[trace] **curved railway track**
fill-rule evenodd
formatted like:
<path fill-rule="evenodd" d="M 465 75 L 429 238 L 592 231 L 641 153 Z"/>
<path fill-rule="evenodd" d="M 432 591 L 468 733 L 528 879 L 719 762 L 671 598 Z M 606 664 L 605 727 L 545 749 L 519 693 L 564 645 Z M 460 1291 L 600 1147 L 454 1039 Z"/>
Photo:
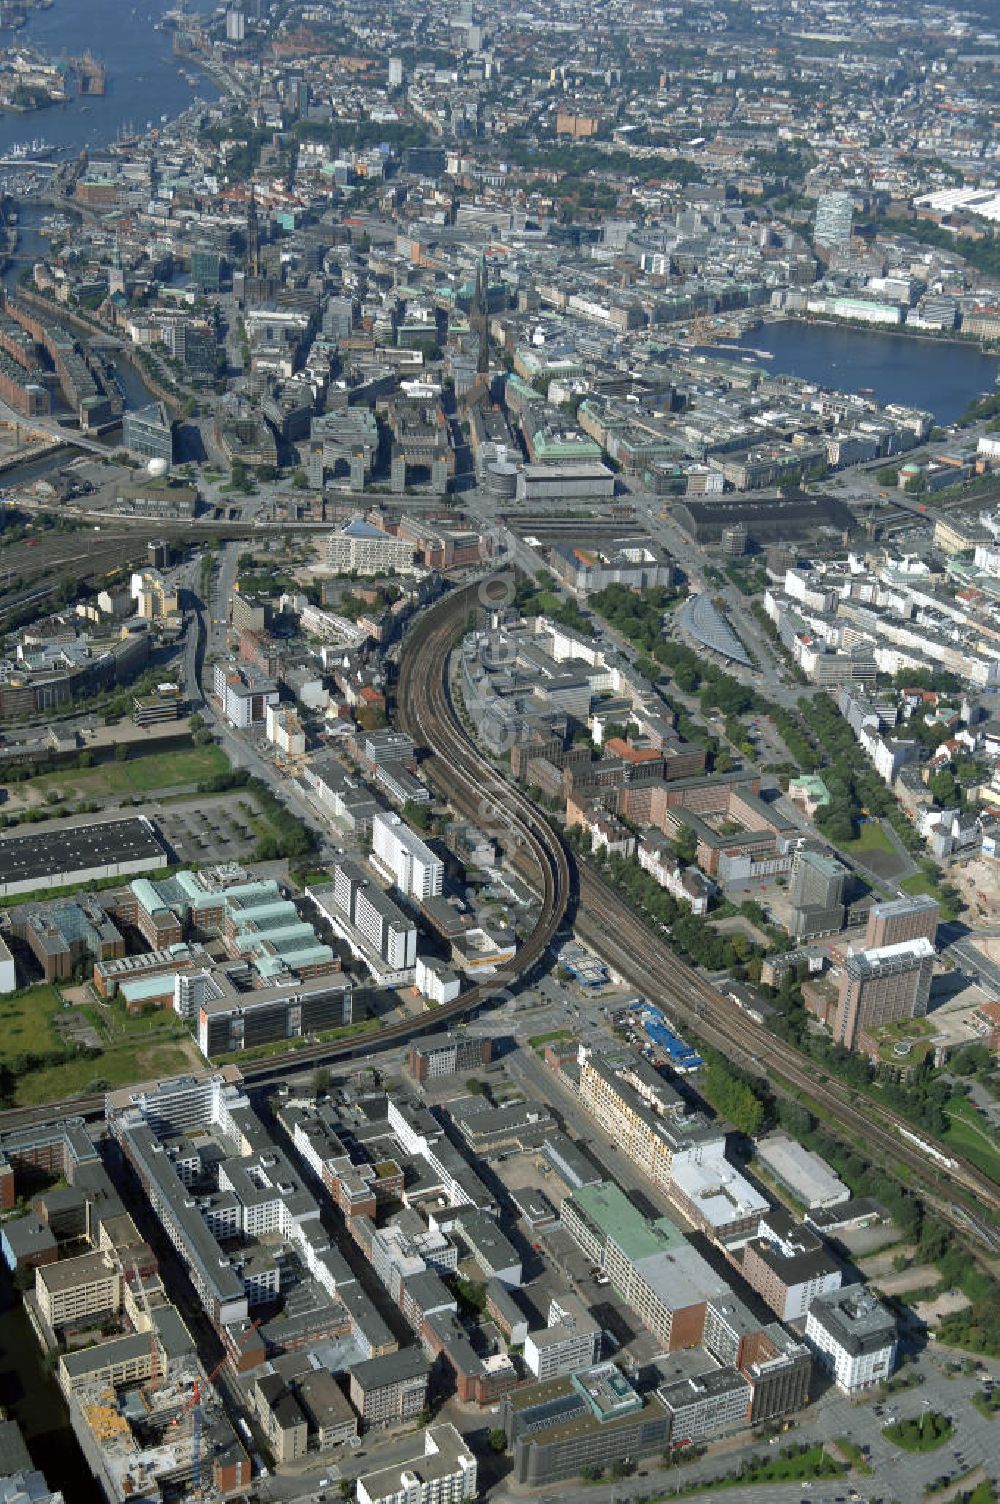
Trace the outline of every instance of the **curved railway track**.
<path fill-rule="evenodd" d="M 465 992 L 457 999 L 419 1017 L 376 1028 L 341 1041 L 317 1043 L 276 1059 L 247 1062 L 240 1070 L 250 1084 L 262 1084 L 312 1065 L 325 1064 L 388 1047 L 467 1015 L 497 997 L 510 984 L 528 974 L 542 958 L 565 914 L 571 895 L 571 874 L 563 844 L 527 799 L 506 787 L 464 733 L 451 704 L 445 677 L 450 650 L 461 637 L 474 586 L 445 597 L 411 631 L 404 648 L 398 689 L 399 721 L 420 744 L 434 749 L 424 768 L 455 809 L 478 821 L 487 821 L 516 866 L 541 888 L 542 900 L 538 921 L 511 964 L 480 985 Z M 0 1130 L 8 1130 L 71 1113 L 93 1120 L 104 1115 L 104 1091 L 33 1107 L 0 1111 Z"/>
<path fill-rule="evenodd" d="M 242 1072 L 249 1083 L 263 1083 L 310 1064 L 327 1063 L 405 1041 L 426 1030 L 476 1010 L 533 969 L 545 954 L 574 896 L 574 878 L 563 843 L 542 815 L 521 793 L 499 777 L 462 728 L 448 689 L 448 666 L 451 650 L 459 640 L 479 586 L 468 586 L 442 599 L 412 630 L 403 649 L 397 697 L 398 723 L 431 753 L 423 769 L 457 811 L 491 829 L 515 866 L 542 889 L 539 920 L 510 966 L 453 1002 L 415 1020 L 409 1019 L 340 1042 L 314 1045 L 274 1061 L 248 1062 Z M 789 1087 L 803 1092 L 850 1141 L 863 1139 L 865 1152 L 902 1168 L 952 1224 L 1000 1247 L 1000 1240 L 979 1214 L 1000 1211 L 1000 1191 L 987 1177 L 956 1155 L 945 1171 L 899 1136 L 911 1124 L 819 1073 L 807 1056 L 757 1025 L 655 936 L 599 873 L 585 865 L 577 870 L 579 908 L 575 924 L 624 978 L 726 1056 L 737 1057 Z M 32 1109 L 17 1109 L 0 1114 L 0 1127 L 68 1112 L 94 1117 L 103 1113 L 103 1093 Z"/>

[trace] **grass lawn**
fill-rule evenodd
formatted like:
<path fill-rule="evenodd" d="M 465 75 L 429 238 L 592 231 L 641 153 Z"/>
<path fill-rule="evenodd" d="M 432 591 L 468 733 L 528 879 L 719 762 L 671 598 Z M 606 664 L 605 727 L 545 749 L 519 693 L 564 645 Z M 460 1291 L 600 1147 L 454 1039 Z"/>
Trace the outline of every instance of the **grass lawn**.
<path fill-rule="evenodd" d="M 558 1029 L 529 1037 L 528 1042 L 529 1047 L 537 1050 L 552 1042 L 568 1040 L 572 1038 L 571 1030 L 566 1029 Z"/>
<path fill-rule="evenodd" d="M 113 761 L 88 769 L 76 769 L 43 774 L 31 780 L 31 787 L 43 795 L 53 791 L 68 799 L 109 797 L 114 794 L 142 794 L 173 786 L 197 784 L 230 769 L 229 761 L 219 747 L 213 745 L 162 752 L 149 752 L 122 762 Z"/>
<path fill-rule="evenodd" d="M 895 849 L 879 822 L 868 822 L 860 827 L 859 834 L 853 841 L 841 843 L 843 851 L 860 858 L 866 854 L 878 852 L 895 856 Z"/>
<path fill-rule="evenodd" d="M 848 1438 L 840 1436 L 833 1444 L 838 1452 L 848 1461 L 853 1469 L 860 1474 L 868 1476 L 872 1475 L 873 1469 L 866 1459 L 864 1454 L 859 1446 Z"/>
<path fill-rule="evenodd" d="M 976 1111 L 964 1102 L 958 1107 L 948 1104 L 949 1127 L 944 1136 L 945 1142 L 1000 1186 L 1000 1146 L 990 1132 L 978 1123 Z"/>
<path fill-rule="evenodd" d="M 42 1053 L 59 1048 L 62 1042 L 53 1021 L 62 1011 L 62 1001 L 55 988 L 48 984 L 42 984 L 12 995 L 0 996 L 0 1062 L 6 1063 L 18 1055 L 26 1053 Z"/>
<path fill-rule="evenodd" d="M 14 1083 L 14 1099 L 17 1105 L 34 1105 L 88 1092 L 99 1079 L 115 1087 L 140 1079 L 153 1079 L 189 1069 L 200 1057 L 183 1024 L 168 1010 L 158 1010 L 143 1017 L 129 1017 L 122 1006 L 103 1008 L 91 1004 L 82 1010 L 106 1043 L 101 1055 L 86 1054 L 21 1074 Z M 28 1054 L 42 1055 L 65 1048 L 66 1042 L 57 1027 L 58 1018 L 75 1016 L 64 1009 L 60 993 L 50 984 L 40 984 L 16 995 L 0 997 L 0 1064 L 10 1064 L 16 1057 Z"/>
<path fill-rule="evenodd" d="M 847 1471 L 844 1464 L 837 1461 L 819 1444 L 809 1446 L 784 1448 L 777 1456 L 752 1459 L 742 1466 L 739 1473 L 709 1481 L 693 1483 L 677 1490 L 679 1495 L 685 1496 L 713 1489 L 735 1489 L 763 1483 L 788 1483 L 814 1479 L 839 1477 Z"/>
<path fill-rule="evenodd" d="M 160 1079 L 192 1069 L 197 1051 L 192 1043 L 189 1047 L 183 1041 L 144 1045 L 131 1041 L 113 1046 L 96 1057 L 85 1057 L 30 1073 L 17 1081 L 16 1100 L 18 1105 L 36 1105 L 101 1089 L 97 1082 L 116 1087 L 143 1080 Z"/>
<path fill-rule="evenodd" d="M 929 895 L 933 897 L 937 897 L 937 886 L 929 874 L 920 871 L 902 880 L 898 885 L 902 891 L 911 896 Z"/>

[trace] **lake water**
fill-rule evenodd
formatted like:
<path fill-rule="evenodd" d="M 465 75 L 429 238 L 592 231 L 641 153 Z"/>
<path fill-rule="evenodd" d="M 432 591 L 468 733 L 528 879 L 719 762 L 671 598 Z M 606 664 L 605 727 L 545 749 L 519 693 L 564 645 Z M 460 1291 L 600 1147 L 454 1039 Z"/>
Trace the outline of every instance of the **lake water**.
<path fill-rule="evenodd" d="M 129 125 L 144 134 L 148 122 L 159 126 L 163 114 L 173 118 L 197 100 L 216 101 L 220 92 L 212 79 L 189 61 L 173 57 L 171 30 L 154 31 L 154 24 L 170 6 L 171 0 L 144 0 L 136 6 L 128 0 L 56 0 L 48 10 L 29 12 L 26 26 L 15 31 L 0 30 L 0 47 L 22 42 L 39 48 L 54 58 L 80 56 L 88 51 L 108 69 L 105 96 L 74 96 L 64 104 L 28 113 L 10 112 L 0 115 L 0 157 L 17 143 L 39 139 L 74 150 L 109 145 Z M 211 0 L 201 0 L 191 9 L 209 10 Z M 197 88 L 190 87 L 183 75 L 197 77 Z"/>
<path fill-rule="evenodd" d="M 766 325 L 736 341 L 745 350 L 771 351 L 774 360 L 761 361 L 762 367 L 850 393 L 869 388 L 880 403 L 894 402 L 930 410 L 943 425 L 953 422 L 976 396 L 995 388 L 1000 359 L 982 354 L 974 345 L 790 320 Z"/>

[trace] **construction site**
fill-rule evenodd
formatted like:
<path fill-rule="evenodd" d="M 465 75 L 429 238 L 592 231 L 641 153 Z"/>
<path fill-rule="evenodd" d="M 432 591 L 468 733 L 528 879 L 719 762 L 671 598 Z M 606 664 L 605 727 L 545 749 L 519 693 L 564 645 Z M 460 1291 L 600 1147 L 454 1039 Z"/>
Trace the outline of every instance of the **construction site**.
<path fill-rule="evenodd" d="M 83 1449 L 109 1500 L 134 1501 L 211 1500 L 236 1495 L 250 1481 L 250 1464 L 230 1424 L 218 1393 L 206 1378 L 197 1357 L 193 1353 L 171 1364 L 169 1370 L 142 1383 L 117 1389 L 101 1377 L 82 1385 L 70 1398 L 71 1419 Z"/>

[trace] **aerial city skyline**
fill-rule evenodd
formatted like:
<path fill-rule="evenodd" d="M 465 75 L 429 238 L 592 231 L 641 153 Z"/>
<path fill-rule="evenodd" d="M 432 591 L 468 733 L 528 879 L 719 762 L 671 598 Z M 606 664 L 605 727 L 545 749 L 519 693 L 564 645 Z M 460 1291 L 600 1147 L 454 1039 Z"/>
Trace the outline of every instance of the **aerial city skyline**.
<path fill-rule="evenodd" d="M 1000 629 L 1000 33 L 993 5 L 696 0 L 695 4 L 347 5 L 338 0 L 0 0 L 0 1504 L 335 1500 L 366 1504 L 657 1504 L 669 1498 L 991 1504 L 1000 1487 Z"/>

